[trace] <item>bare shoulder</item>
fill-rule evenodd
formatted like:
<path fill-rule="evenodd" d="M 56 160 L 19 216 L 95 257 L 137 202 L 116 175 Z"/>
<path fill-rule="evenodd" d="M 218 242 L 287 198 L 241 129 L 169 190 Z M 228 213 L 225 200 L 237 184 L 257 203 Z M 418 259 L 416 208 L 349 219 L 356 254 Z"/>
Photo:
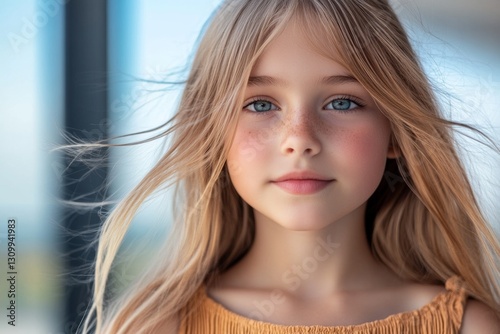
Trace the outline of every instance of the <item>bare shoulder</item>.
<path fill-rule="evenodd" d="M 178 318 L 179 317 L 171 317 L 166 319 L 165 319 L 155 331 L 154 333 L 157 334 L 175 334 L 179 333 L 179 329 L 180 322 Z"/>
<path fill-rule="evenodd" d="M 470 299 L 467 303 L 465 308 L 461 331 L 461 334 L 471 334 L 475 333 L 494 334 L 500 334 L 500 319 L 493 310 L 483 303 L 473 299 Z"/>

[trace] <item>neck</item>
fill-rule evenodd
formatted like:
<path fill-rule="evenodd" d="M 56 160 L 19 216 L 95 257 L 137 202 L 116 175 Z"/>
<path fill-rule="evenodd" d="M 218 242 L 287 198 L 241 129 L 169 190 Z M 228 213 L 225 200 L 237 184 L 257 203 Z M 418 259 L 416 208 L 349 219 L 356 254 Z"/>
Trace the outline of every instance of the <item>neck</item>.
<path fill-rule="evenodd" d="M 246 256 L 231 269 L 231 281 L 249 287 L 264 289 L 276 289 L 290 293 L 302 298 L 313 298 L 344 291 L 366 289 L 381 282 L 374 282 L 373 273 L 383 274 L 376 276 L 386 280 L 389 276 L 388 272 L 372 255 L 366 237 L 364 222 L 364 208 L 358 212 L 319 230 L 299 231 L 289 230 L 261 215 L 255 211 L 256 231 L 254 243 Z"/>

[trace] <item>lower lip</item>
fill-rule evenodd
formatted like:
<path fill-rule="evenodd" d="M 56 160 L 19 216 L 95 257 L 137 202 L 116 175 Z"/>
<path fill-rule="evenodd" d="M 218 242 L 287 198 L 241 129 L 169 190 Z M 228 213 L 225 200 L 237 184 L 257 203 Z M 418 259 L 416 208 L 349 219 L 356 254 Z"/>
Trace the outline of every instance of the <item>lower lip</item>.
<path fill-rule="evenodd" d="M 292 194 L 303 195 L 312 194 L 318 192 L 322 190 L 330 184 L 333 180 L 316 180 L 309 179 L 305 180 L 288 180 L 284 181 L 274 182 L 273 183 L 284 190 Z"/>

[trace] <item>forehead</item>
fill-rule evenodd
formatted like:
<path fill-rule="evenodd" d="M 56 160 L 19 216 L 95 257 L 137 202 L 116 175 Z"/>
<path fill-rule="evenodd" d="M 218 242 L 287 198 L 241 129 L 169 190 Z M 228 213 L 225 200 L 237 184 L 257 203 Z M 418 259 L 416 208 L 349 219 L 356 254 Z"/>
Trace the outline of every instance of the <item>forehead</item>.
<path fill-rule="evenodd" d="M 344 66 L 335 45 L 330 47 L 324 47 L 325 40 L 333 40 L 332 36 L 327 36 L 324 29 L 318 28 L 319 24 L 315 24 L 311 26 L 298 19 L 294 19 L 287 23 L 283 29 L 266 47 L 263 52 L 258 58 L 252 69 L 251 76 L 266 75 L 271 75 L 277 73 L 285 73 L 289 74 L 292 70 L 301 69 L 312 74 L 317 73 L 324 73 L 324 75 L 333 72 L 340 75 L 349 75 L 349 71 Z"/>

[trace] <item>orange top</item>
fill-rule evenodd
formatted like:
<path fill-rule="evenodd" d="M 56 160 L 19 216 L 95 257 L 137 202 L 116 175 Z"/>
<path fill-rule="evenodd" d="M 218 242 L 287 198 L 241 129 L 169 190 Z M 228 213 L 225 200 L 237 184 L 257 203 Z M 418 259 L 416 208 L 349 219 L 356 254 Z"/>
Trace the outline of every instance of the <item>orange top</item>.
<path fill-rule="evenodd" d="M 465 305 L 467 298 L 463 282 L 460 278 L 454 276 L 446 281 L 446 290 L 438 295 L 428 304 L 417 310 L 395 314 L 384 319 L 356 325 L 342 326 L 314 326 L 280 325 L 254 320 L 232 312 L 225 308 L 207 295 L 204 286 L 200 288 L 182 314 L 179 334 L 224 334 L 228 333 L 249 334 L 295 334 L 302 333 L 345 334 L 350 333 L 361 334 L 366 333 L 375 334 L 418 333 L 422 334 L 433 333 L 440 333 L 444 334 L 458 333 L 461 325 Z"/>

